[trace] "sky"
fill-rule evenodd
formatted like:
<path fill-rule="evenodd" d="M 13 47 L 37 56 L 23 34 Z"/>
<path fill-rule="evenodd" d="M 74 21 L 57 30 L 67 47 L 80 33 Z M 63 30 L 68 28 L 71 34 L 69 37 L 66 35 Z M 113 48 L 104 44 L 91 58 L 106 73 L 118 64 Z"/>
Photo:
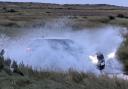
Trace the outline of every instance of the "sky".
<path fill-rule="evenodd" d="M 128 0 L 0 0 L 1 1 L 8 1 L 21 2 L 37 2 L 48 3 L 52 3 L 65 4 L 108 4 L 122 6 L 127 6 L 128 8 Z"/>

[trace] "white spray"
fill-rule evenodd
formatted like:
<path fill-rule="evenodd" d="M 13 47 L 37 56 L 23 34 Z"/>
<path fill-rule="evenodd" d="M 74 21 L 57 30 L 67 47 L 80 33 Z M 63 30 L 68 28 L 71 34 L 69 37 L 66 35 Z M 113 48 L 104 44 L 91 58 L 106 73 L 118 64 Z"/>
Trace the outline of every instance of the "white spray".
<path fill-rule="evenodd" d="M 97 74 L 99 74 L 99 71 L 90 59 L 89 56 L 94 54 L 98 51 L 102 52 L 105 56 L 106 64 L 105 72 L 108 73 L 113 73 L 122 72 L 122 64 L 116 59 L 116 55 L 115 54 L 123 39 L 120 34 L 119 27 L 108 26 L 103 28 L 93 29 L 87 29 L 75 30 L 75 31 L 70 27 L 66 26 L 66 24 L 62 21 L 58 20 L 58 22 L 54 23 L 49 23 L 44 27 L 43 27 L 27 30 L 22 35 L 22 37 L 17 37 L 14 39 L 10 39 L 5 42 L 1 42 L 7 45 L 4 46 L 6 52 L 5 56 L 17 61 L 19 63 L 23 61 L 26 65 L 31 65 L 35 68 L 41 68 L 47 70 L 62 71 L 66 71 L 72 68 L 77 71 L 90 72 Z M 1 39 L 5 39 L 5 36 L 4 38 Z"/>

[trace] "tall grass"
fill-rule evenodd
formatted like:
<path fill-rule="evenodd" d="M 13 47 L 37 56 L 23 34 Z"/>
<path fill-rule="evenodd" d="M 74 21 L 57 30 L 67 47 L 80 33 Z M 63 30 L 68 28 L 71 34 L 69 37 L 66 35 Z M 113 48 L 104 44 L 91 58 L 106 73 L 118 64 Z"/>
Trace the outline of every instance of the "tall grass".
<path fill-rule="evenodd" d="M 63 72 L 45 71 L 41 71 L 33 70 L 32 67 L 28 66 L 26 66 L 22 63 L 18 65 L 20 71 L 24 73 L 24 76 L 20 76 L 20 75 L 14 73 L 11 75 L 6 74 L 6 72 L 2 71 L 0 73 L 0 89 L 127 89 L 128 85 L 128 81 L 115 78 L 110 78 L 104 75 L 100 76 L 95 76 L 94 74 L 78 72 L 71 69 L 67 72 Z"/>
<path fill-rule="evenodd" d="M 126 73 L 128 74 L 128 37 L 127 37 L 122 44 L 119 49 L 117 54 L 118 54 L 119 59 L 123 62 Z"/>

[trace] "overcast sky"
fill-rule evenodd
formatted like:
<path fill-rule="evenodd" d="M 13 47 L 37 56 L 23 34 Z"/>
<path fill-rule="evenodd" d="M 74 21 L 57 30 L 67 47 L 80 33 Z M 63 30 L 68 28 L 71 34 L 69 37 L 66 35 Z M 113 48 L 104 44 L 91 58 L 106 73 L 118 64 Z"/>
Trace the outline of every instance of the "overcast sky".
<path fill-rule="evenodd" d="M 124 6 L 128 6 L 128 0 L 0 0 L 1 1 L 8 1 L 21 2 L 38 2 L 49 3 L 53 3 L 66 4 L 108 4 L 115 5 Z"/>

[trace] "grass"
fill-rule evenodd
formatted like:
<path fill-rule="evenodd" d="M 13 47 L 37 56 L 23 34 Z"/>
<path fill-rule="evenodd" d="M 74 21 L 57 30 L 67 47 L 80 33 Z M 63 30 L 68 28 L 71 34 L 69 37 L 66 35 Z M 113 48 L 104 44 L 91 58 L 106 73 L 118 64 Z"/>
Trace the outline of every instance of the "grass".
<path fill-rule="evenodd" d="M 123 25 L 128 26 L 127 20 L 128 14 L 128 8 L 126 7 L 121 7 L 109 5 L 62 5 L 54 4 L 28 3 L 4 3 L 0 2 L 0 26 L 12 27 L 16 27 L 19 28 L 32 26 L 36 24 L 38 24 L 38 22 L 44 21 L 46 22 L 52 19 L 62 18 L 66 16 L 70 16 L 70 20 L 72 20 L 72 24 L 68 24 L 74 27 L 72 28 L 83 28 L 87 27 L 89 28 L 102 26 L 104 24 L 109 24 L 107 23 L 114 24 Z M 110 20 L 109 17 L 109 16 L 113 16 L 114 17 L 118 19 L 116 19 Z M 89 25 L 88 23 L 89 21 Z M 35 24 L 32 24 L 33 23 Z"/>
<path fill-rule="evenodd" d="M 120 47 L 117 53 L 118 56 L 121 61 L 124 65 L 124 67 L 127 74 L 128 72 L 128 36 L 125 41 L 124 39 L 124 41 Z"/>
<path fill-rule="evenodd" d="M 12 75 L 8 75 L 5 71 L 1 71 L 0 74 L 0 89 L 37 89 L 35 88 L 40 89 L 95 89 L 127 89 L 128 85 L 128 81 L 115 78 L 110 78 L 105 75 L 100 76 L 96 77 L 95 75 L 88 73 L 84 73 L 75 71 L 71 69 L 67 72 L 63 72 L 45 71 L 41 71 L 33 70 L 31 67 L 27 66 L 26 66 L 22 63 L 18 65 L 19 69 L 24 75 L 25 76 L 21 76 L 15 73 L 12 73 Z"/>
<path fill-rule="evenodd" d="M 95 89 L 93 88 L 98 89 L 127 89 L 128 85 L 128 81 L 121 80 L 114 78 L 116 79 L 111 79 L 105 76 L 101 76 L 98 78 L 95 76 L 90 74 L 80 73 L 79 73 L 75 71 L 70 71 L 67 73 L 48 72 L 35 72 L 31 73 L 32 71 L 32 69 L 30 73 L 30 69 L 28 69 L 29 71 L 27 72 L 31 75 L 25 74 L 25 76 L 23 77 L 18 75 L 14 75 L 10 76 L 4 73 L 0 73 L 0 81 L 3 81 L 0 84 L 0 88 L 3 89 L 37 89 L 35 88 L 40 89 Z M 24 71 L 23 69 L 22 71 Z"/>
<path fill-rule="evenodd" d="M 127 89 L 128 85 L 128 82 L 123 80 L 116 79 L 111 79 L 105 76 L 102 76 L 98 78 L 96 76 L 88 74 L 83 73 L 79 73 L 75 71 L 70 71 L 67 73 L 48 72 L 34 72 L 33 70 L 33 73 L 29 75 L 25 74 L 25 76 L 23 77 L 18 75 L 14 75 L 10 76 L 4 73 L 0 73 L 1 76 L 0 81 L 3 81 L 0 84 L 0 88 L 3 89 L 36 89 L 34 88 L 43 89 L 75 89 L 94 89 L 95 86 L 95 89 Z M 29 70 L 28 73 L 31 73 Z"/>
<path fill-rule="evenodd" d="M 119 26 L 128 27 L 128 19 L 126 18 L 117 18 L 114 20 L 110 21 L 110 24 Z"/>
<path fill-rule="evenodd" d="M 0 30 L 1 34 L 2 32 L 11 36 L 12 37 L 20 34 L 21 30 L 20 28 L 32 27 L 45 25 L 45 23 L 50 22 L 50 21 L 58 18 L 69 17 L 68 19 L 70 20 L 68 24 L 69 25 L 74 29 L 91 28 L 95 28 L 103 26 L 107 24 L 123 26 L 128 27 L 128 8 L 114 6 L 104 5 L 64 5 L 50 4 L 20 3 L 2 3 L 1 1 L 0 6 Z M 115 78 L 110 79 L 106 76 L 101 76 L 97 77 L 92 74 L 82 73 L 76 72 L 78 71 L 68 70 L 70 71 L 64 73 L 51 71 L 40 71 L 34 70 L 30 67 L 26 66 L 23 63 L 19 65 L 19 69 L 23 72 L 25 76 L 21 76 L 17 74 L 13 73 L 13 75 L 9 75 L 5 73 L 7 72 L 1 71 L 0 74 L 0 89 L 127 89 L 128 87 L 128 81 L 123 80 Z M 128 71 L 128 37 L 122 44 L 119 49 L 118 54 L 118 56 L 125 65 L 125 71 Z M 120 15 L 123 14 L 123 16 Z"/>

